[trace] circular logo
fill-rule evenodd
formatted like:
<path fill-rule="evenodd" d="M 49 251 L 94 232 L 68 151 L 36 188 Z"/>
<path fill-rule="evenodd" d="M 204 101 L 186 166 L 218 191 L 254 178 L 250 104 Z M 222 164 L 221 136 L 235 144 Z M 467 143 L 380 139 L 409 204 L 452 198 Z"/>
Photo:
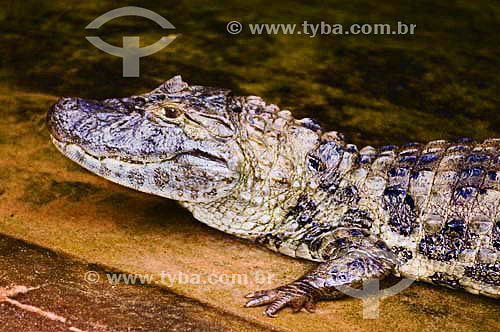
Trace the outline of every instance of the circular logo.
<path fill-rule="evenodd" d="M 85 281 L 89 284 L 94 284 L 98 282 L 100 278 L 98 272 L 94 271 L 90 271 L 86 272 L 84 277 Z"/>
<path fill-rule="evenodd" d="M 238 34 L 242 31 L 243 27 L 241 23 L 237 21 L 230 21 L 227 25 L 226 27 L 227 31 L 231 34 Z"/>

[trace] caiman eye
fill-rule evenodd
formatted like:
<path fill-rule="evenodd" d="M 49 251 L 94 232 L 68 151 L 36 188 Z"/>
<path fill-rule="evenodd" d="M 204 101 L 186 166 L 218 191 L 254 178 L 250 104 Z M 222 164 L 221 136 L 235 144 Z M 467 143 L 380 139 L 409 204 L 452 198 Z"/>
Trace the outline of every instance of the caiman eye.
<path fill-rule="evenodd" d="M 177 118 L 181 113 L 181 111 L 173 107 L 163 107 L 161 110 L 163 115 L 168 118 Z"/>

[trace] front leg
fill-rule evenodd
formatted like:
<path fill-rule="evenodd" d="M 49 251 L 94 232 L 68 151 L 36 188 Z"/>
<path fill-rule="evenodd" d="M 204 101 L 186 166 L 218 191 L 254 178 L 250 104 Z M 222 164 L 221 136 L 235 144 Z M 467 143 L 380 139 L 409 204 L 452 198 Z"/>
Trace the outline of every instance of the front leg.
<path fill-rule="evenodd" d="M 314 311 L 314 303 L 319 300 L 335 299 L 344 296 L 336 287 L 341 286 L 349 286 L 353 288 L 359 288 L 366 279 L 382 279 L 390 273 L 395 263 L 392 255 L 383 242 L 374 240 L 364 239 L 360 245 L 353 245 L 339 252 L 333 253 L 331 257 L 303 276 L 292 283 L 272 289 L 254 292 L 245 296 L 251 298 L 244 307 L 252 307 L 264 305 L 268 305 L 264 313 L 270 317 L 274 317 L 277 312 L 283 308 L 288 306 L 298 312 L 303 308 L 310 312 Z"/>

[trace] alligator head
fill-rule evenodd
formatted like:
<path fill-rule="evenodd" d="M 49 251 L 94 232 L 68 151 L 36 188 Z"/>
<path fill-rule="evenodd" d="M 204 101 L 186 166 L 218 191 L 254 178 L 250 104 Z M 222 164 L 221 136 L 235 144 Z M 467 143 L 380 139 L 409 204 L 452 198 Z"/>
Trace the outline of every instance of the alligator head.
<path fill-rule="evenodd" d="M 177 75 L 152 91 L 143 95 L 99 101 L 79 98 L 62 98 L 52 107 L 47 116 L 47 121 L 54 144 L 62 153 L 85 168 L 113 182 L 145 192 L 180 201 L 193 212 L 198 219 L 215 227 L 224 228 L 216 223 L 229 223 L 238 224 L 235 219 L 244 218 L 245 222 L 252 222 L 254 226 L 284 214 L 276 211 L 277 207 L 286 209 L 284 200 L 294 204 L 294 198 L 309 184 L 311 169 L 308 159 L 309 154 L 319 145 L 321 133 L 319 127 L 309 119 L 294 120 L 288 111 L 280 111 L 276 105 L 267 105 L 258 97 L 235 97 L 229 90 L 199 86 L 189 86 Z"/>

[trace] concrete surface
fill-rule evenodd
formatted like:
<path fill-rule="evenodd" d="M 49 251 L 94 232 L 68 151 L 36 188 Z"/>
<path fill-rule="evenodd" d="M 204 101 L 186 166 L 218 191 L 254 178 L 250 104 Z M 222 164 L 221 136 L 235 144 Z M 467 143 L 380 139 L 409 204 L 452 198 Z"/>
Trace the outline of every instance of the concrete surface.
<path fill-rule="evenodd" d="M 120 284 L 112 285 L 104 278 L 93 284 L 89 284 L 82 277 L 87 271 L 91 270 L 103 275 L 110 272 L 92 264 L 87 264 L 40 247 L 25 243 L 0 234 L 0 294 L 3 289 L 11 289 L 16 286 L 31 287 L 36 289 L 10 297 L 22 305 L 17 305 L 0 300 L 0 332 L 18 332 L 91 331 L 102 332 L 125 331 L 129 332 L 156 331 L 271 331 L 261 325 L 248 322 L 236 316 L 228 314 L 196 301 L 156 287 Z"/>

